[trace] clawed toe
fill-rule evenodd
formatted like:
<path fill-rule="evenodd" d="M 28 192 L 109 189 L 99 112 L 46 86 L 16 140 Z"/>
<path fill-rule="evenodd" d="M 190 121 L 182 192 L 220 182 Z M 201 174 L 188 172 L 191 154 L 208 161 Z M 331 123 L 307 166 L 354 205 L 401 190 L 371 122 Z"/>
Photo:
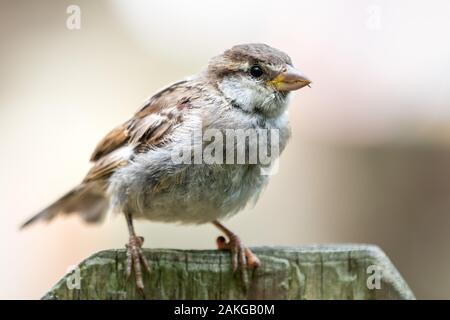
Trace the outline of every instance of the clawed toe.
<path fill-rule="evenodd" d="M 246 272 L 248 268 L 256 268 L 260 266 L 260 261 L 258 258 L 250 249 L 243 245 L 239 237 L 233 234 L 229 238 L 228 243 L 223 236 L 218 237 L 216 242 L 219 250 L 229 250 L 231 253 L 231 264 L 233 272 L 237 271 L 239 269 L 245 284 L 249 283 L 248 282 L 248 276 Z"/>
<path fill-rule="evenodd" d="M 127 257 L 126 270 L 126 276 L 128 280 L 134 270 L 136 285 L 137 287 L 143 294 L 144 290 L 142 267 L 143 266 L 146 272 L 150 273 L 150 268 L 141 248 L 144 241 L 143 237 L 135 236 L 130 236 L 128 244 L 126 246 L 127 251 L 126 252 Z"/>

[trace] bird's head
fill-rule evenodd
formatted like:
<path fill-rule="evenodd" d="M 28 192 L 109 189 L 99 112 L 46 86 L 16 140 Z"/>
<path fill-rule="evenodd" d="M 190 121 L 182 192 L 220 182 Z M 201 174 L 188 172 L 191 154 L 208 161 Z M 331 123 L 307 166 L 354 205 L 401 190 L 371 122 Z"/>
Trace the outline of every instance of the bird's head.
<path fill-rule="evenodd" d="M 299 89 L 312 83 L 302 73 L 293 67 L 290 57 L 286 54 L 265 44 L 245 44 L 235 46 L 211 60 L 206 72 L 207 76 L 225 96 L 229 100 L 236 106 L 250 113 L 258 113 L 268 117 L 274 117 L 283 113 L 287 105 L 289 95 L 291 91 Z"/>

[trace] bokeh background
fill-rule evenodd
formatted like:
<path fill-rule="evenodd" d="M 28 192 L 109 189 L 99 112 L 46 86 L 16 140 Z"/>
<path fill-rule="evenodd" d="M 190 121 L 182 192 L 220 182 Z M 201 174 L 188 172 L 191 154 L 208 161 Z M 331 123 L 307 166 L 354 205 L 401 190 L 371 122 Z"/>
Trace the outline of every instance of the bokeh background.
<path fill-rule="evenodd" d="M 78 183 L 89 168 L 88 159 L 98 140 L 114 126 L 129 118 L 144 99 L 162 86 L 198 71 L 213 56 L 235 44 L 247 42 L 264 42 L 289 53 L 298 67 L 313 80 L 313 86 L 297 92 L 290 109 L 293 137 L 281 160 L 279 173 L 274 176 L 255 208 L 245 210 L 227 222 L 250 245 L 300 245 L 309 243 L 350 242 L 377 244 L 388 254 L 419 298 L 450 298 L 450 43 L 450 1 L 325 0 L 311 1 L 158 1 L 130 0 L 112 1 L 0 0 L 0 298 L 39 299 L 71 266 L 98 250 L 122 247 L 128 238 L 123 217 L 111 216 L 101 226 L 87 226 L 76 217 L 56 219 L 52 224 L 40 224 L 21 232 L 17 230 L 21 222 Z M 213 248 L 218 231 L 211 226 L 178 226 L 140 221 L 137 228 L 149 247 L 192 248 Z M 81 30 L 68 30 L 66 8 L 73 4 L 81 7 Z"/>

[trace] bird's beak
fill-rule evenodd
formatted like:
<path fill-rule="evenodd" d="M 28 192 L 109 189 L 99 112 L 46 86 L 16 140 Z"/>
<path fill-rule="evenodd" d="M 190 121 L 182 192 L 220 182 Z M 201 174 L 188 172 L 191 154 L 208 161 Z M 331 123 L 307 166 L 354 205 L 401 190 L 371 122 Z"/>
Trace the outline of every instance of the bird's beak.
<path fill-rule="evenodd" d="M 284 70 L 273 79 L 268 82 L 273 86 L 279 91 L 283 92 L 287 92 L 300 89 L 305 86 L 308 86 L 311 82 L 305 75 L 298 70 L 288 65 Z"/>

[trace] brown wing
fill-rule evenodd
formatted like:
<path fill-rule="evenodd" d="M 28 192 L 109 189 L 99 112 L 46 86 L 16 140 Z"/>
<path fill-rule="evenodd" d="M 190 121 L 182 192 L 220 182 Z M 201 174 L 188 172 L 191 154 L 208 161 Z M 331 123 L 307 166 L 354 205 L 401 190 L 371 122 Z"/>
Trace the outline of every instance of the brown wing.
<path fill-rule="evenodd" d="M 182 121 L 182 116 L 185 110 L 191 106 L 190 102 L 198 96 L 199 92 L 194 90 L 189 86 L 187 81 L 181 81 L 163 90 L 151 97 L 137 113 L 129 120 L 123 124 L 115 128 L 101 140 L 92 154 L 91 160 L 95 163 L 83 181 L 88 182 L 109 177 L 116 169 L 127 164 L 130 159 L 137 153 L 144 152 L 152 148 L 158 147 L 167 141 L 169 137 L 168 133 L 178 124 Z"/>
<path fill-rule="evenodd" d="M 92 155 L 91 156 L 90 161 L 96 161 L 102 158 L 102 157 L 115 150 L 119 147 L 123 145 L 128 141 L 129 137 L 129 123 L 133 120 L 129 120 L 129 121 L 115 128 L 104 137 L 97 145 Z"/>

